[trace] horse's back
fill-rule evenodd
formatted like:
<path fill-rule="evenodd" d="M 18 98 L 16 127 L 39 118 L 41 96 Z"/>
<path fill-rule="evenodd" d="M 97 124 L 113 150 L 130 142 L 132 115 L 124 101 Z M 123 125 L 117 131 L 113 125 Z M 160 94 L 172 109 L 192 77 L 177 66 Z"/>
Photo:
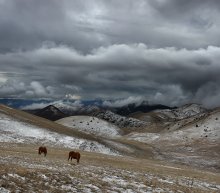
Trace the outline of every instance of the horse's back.
<path fill-rule="evenodd" d="M 69 152 L 69 156 L 76 158 L 78 157 L 80 153 L 79 152 L 71 151 Z"/>
<path fill-rule="evenodd" d="M 80 153 L 78 152 L 70 151 L 69 153 L 69 157 L 76 159 L 80 159 Z"/>

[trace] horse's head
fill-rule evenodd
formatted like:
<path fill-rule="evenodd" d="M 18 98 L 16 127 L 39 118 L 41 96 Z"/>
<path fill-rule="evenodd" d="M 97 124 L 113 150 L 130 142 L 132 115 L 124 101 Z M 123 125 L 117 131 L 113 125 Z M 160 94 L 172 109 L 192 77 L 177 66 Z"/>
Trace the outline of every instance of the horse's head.
<path fill-rule="evenodd" d="M 39 152 L 39 154 L 44 153 L 45 157 L 47 153 L 47 148 L 42 146 L 40 147 L 39 148 L 38 154 Z"/>

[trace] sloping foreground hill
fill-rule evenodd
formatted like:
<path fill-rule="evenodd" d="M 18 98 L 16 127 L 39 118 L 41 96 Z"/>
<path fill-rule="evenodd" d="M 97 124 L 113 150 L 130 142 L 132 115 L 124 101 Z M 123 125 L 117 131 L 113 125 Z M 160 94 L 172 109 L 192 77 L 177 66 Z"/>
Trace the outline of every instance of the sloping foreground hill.
<path fill-rule="evenodd" d="M 0 192 L 6 193 L 13 192 L 70 192 L 76 193 L 80 192 L 84 193 L 93 192 L 115 192 L 122 193 L 126 192 L 133 193 L 137 192 L 142 193 L 173 193 L 177 192 L 186 193 L 216 193 L 220 191 L 220 175 L 205 171 L 198 170 L 187 167 L 151 160 L 117 156 L 109 156 L 101 154 L 85 152 L 81 152 L 80 164 L 76 164 L 76 159 L 72 162 L 67 161 L 69 148 L 54 148 L 50 147 L 46 157 L 42 157 L 37 154 L 37 146 L 28 144 L 1 143 L 0 150 Z"/>
<path fill-rule="evenodd" d="M 11 109 L 8 110 L 7 107 L 1 107 L 0 114 L 0 142 L 9 142 L 31 144 L 39 144 L 62 147 L 67 147 L 77 149 L 100 152 L 104 153 L 117 154 L 118 152 L 98 142 L 92 136 L 84 135 L 75 131 L 70 131 L 69 129 L 43 119 L 36 117 L 30 116 L 27 114 Z M 13 114 L 11 117 L 11 112 Z"/>

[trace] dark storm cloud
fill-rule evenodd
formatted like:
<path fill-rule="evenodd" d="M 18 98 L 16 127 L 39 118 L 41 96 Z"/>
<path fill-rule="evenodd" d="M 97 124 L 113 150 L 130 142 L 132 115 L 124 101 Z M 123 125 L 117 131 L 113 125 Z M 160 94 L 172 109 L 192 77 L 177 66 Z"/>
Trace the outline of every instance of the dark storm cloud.
<path fill-rule="evenodd" d="M 78 49 L 85 51 L 90 49 L 94 46 L 99 46 L 103 43 L 100 36 L 95 32 L 84 30 L 89 24 L 86 18 L 90 13 L 88 12 L 90 3 L 88 2 L 88 7 L 78 1 L 70 2 L 72 1 L 65 1 L 61 2 L 57 0 L 36 1 L 34 0 L 21 0 L 17 1 L 13 0 L 14 1 L 1 1 L 0 12 L 0 39 L 1 43 L 0 48 L 2 52 L 8 52 L 20 49 L 28 50 L 41 46 L 43 42 L 48 41 L 54 42 L 60 44 L 72 45 Z M 93 38 L 90 37 L 91 34 Z"/>
<path fill-rule="evenodd" d="M 15 51 L 20 49 L 25 50 L 41 47 L 42 43 L 46 41 L 50 41 L 56 44 L 63 44 L 72 47 L 84 53 L 88 53 L 94 48 L 115 44 L 145 43 L 149 46 L 156 47 L 165 47 L 169 46 L 182 48 L 183 47 L 190 48 L 205 47 L 211 44 L 219 47 L 220 41 L 217 37 L 219 33 L 219 1 L 209 0 L 211 1 L 202 1 L 196 0 L 192 1 L 156 0 L 139 0 L 135 1 L 131 0 L 114 1 L 88 0 L 83 1 L 77 0 L 74 1 L 66 0 L 61 1 L 57 0 L 41 0 L 37 1 L 33 0 L 12 0 L 6 1 L 1 0 L 0 13 L 0 52 L 6 52 Z"/>
<path fill-rule="evenodd" d="M 220 57 L 220 47 L 209 47 L 206 49 L 192 50 L 169 48 L 164 48 L 152 49 L 143 44 L 120 45 L 120 44 L 94 50 L 92 54 L 82 54 L 66 46 L 46 47 L 26 52 L 15 53 L 4 55 L 4 61 L 13 61 L 13 58 L 20 58 L 20 63 L 28 64 L 35 67 L 34 71 L 25 68 L 22 77 L 18 76 L 16 81 L 7 81 L 2 79 L 1 94 L 5 96 L 12 96 L 17 95 L 29 97 L 64 97 L 69 94 L 76 97 L 80 96 L 83 98 L 121 98 L 129 96 L 139 97 L 143 96 L 153 103 L 159 103 L 175 105 L 184 103 L 188 101 L 203 102 L 202 97 L 204 91 L 204 96 L 211 96 L 215 93 L 220 93 L 219 85 L 220 81 L 218 73 L 220 69 L 219 61 Z M 31 76 L 35 77 L 40 76 L 44 78 L 40 81 L 32 80 L 30 83 Z M 204 101 L 207 106 L 213 104 L 208 104 L 208 102 Z M 208 88 L 209 84 L 211 90 L 207 92 Z M 202 61 L 201 66 L 199 61 Z M 14 65 L 15 70 L 17 65 Z"/>
<path fill-rule="evenodd" d="M 87 0 L 83 1 L 59 0 L 0 0 L 0 97 L 26 97 L 61 98 L 66 97 L 78 99 L 81 97 L 85 99 L 98 98 L 128 98 L 118 101 L 116 105 L 130 101 L 147 100 L 152 103 L 159 103 L 173 105 L 177 105 L 189 102 L 200 102 L 208 106 L 220 105 L 218 98 L 220 94 L 220 79 L 218 75 L 220 68 L 220 41 L 219 37 L 220 31 L 220 2 L 215 0 L 204 1 L 200 0 L 127 0 L 115 1 Z"/>

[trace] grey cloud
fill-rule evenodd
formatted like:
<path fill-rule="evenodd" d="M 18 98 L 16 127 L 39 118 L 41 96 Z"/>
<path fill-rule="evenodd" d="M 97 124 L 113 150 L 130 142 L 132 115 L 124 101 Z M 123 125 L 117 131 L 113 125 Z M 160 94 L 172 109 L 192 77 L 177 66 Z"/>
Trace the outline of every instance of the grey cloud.
<path fill-rule="evenodd" d="M 64 97 L 69 94 L 75 96 L 80 96 L 85 99 L 94 98 L 120 98 L 130 96 L 134 97 L 145 96 L 153 103 L 158 102 L 165 104 L 169 103 L 173 105 L 181 104 L 188 101 L 194 101 L 201 102 L 202 92 L 207 92 L 208 88 L 203 86 L 212 82 L 216 87 L 210 87 L 210 89 L 217 89 L 220 82 L 218 73 L 220 69 L 219 63 L 220 47 L 209 47 L 205 49 L 192 50 L 169 48 L 152 49 L 143 44 L 133 44 L 129 45 L 114 45 L 107 47 L 94 50 L 91 54 L 82 54 L 71 48 L 65 46 L 61 46 L 50 48 L 44 47 L 32 51 L 15 53 L 4 55 L 4 61 L 15 61 L 16 58 L 20 58 L 22 64 L 35 67 L 35 71 L 29 70 L 33 68 L 23 68 L 23 73 L 33 75 L 29 76 L 16 77 L 24 86 L 19 90 L 15 89 L 15 81 L 12 85 L 4 84 L 1 89 L 1 95 L 6 89 L 13 88 L 14 90 L 13 97 L 16 92 L 25 93 L 27 97 L 48 97 L 55 98 Z M 38 76 L 43 77 L 41 83 L 34 80 Z M 10 70 L 16 69 L 16 65 L 9 66 Z M 10 96 L 10 91 L 5 92 Z M 5 66 L 5 72 L 8 68 Z"/>
<path fill-rule="evenodd" d="M 29 50 L 41 47 L 42 43 L 46 41 L 54 42 L 59 45 L 62 44 L 73 47 L 83 53 L 88 53 L 95 48 L 116 44 L 122 44 L 143 43 L 153 47 L 172 47 L 196 49 L 199 47 L 204 47 L 211 45 L 219 46 L 220 42 L 218 37 L 219 31 L 219 10 L 219 2 L 212 0 L 207 2 L 205 1 L 173 1 L 169 0 L 165 1 L 149 1 L 139 0 L 135 1 L 131 0 L 121 1 L 106 1 L 96 0 L 76 1 L 62 0 L 64 1 L 52 0 L 39 1 L 31 0 L 12 0 L 3 2 L 0 7 L 0 39 L 1 43 L 0 48 L 0 52 L 16 52 L 16 50 Z"/>
<path fill-rule="evenodd" d="M 176 105 L 191 101 L 205 103 L 208 107 L 219 103 L 214 96 L 218 96 L 220 79 L 218 73 L 220 69 L 219 63 L 220 59 L 220 41 L 219 37 L 220 31 L 220 3 L 216 0 L 203 1 L 199 0 L 192 1 L 188 0 L 148 0 L 129 0 L 115 1 L 87 0 L 83 1 L 57 0 L 13 0 L 9 1 L 0 1 L 0 71 L 6 73 L 0 73 L 0 97 L 22 97 L 32 98 L 36 97 L 61 98 L 67 96 L 87 98 L 111 98 L 146 97 L 153 103 L 158 103 Z M 212 96 L 214 103 L 208 102 L 209 96 Z"/>
<path fill-rule="evenodd" d="M 42 42 L 47 41 L 51 41 L 56 43 L 61 44 L 71 45 L 83 51 L 91 49 L 94 46 L 100 46 L 103 42 L 98 35 L 94 32 L 93 34 L 83 31 L 79 28 L 77 26 L 78 23 L 83 23 L 80 25 L 86 25 L 86 14 L 82 20 L 80 21 L 79 13 L 85 9 L 79 4 L 84 5 L 76 1 L 75 0 L 73 4 L 71 1 L 65 1 L 61 2 L 57 0 L 35 1 L 36 0 L 25 1 L 27 0 L 16 1 L 12 1 L 4 1 L 0 7 L 0 37 L 1 43 L 0 50 L 3 52 L 10 52 L 16 50 L 28 50 L 39 47 L 41 46 Z M 90 9 L 86 5 L 86 13 Z M 90 38 L 90 35 L 93 35 L 93 38 Z"/>
<path fill-rule="evenodd" d="M 102 105 L 104 106 L 111 107 L 120 107 L 125 106 L 129 104 L 133 103 L 137 105 L 141 103 L 142 101 L 147 100 L 142 96 L 138 96 L 134 97 L 130 96 L 130 97 L 122 99 L 115 100 L 113 101 L 108 101 L 110 100 L 103 101 Z"/>

